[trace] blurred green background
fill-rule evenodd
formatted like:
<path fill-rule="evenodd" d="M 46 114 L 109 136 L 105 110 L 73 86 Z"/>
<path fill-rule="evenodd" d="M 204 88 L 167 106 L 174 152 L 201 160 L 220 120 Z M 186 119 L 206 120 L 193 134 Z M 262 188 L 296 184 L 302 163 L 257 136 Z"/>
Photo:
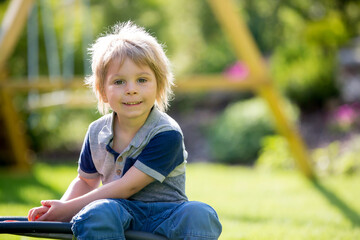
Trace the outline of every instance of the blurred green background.
<path fill-rule="evenodd" d="M 356 0 L 273 0 L 236 0 L 237 11 L 241 12 L 266 62 L 275 85 L 286 99 L 286 113 L 297 125 L 308 146 L 316 173 L 329 183 L 324 185 L 315 182 L 311 184 L 297 177 L 293 160 L 285 139 L 276 133 L 271 116 L 263 101 L 249 92 L 229 92 L 221 91 L 186 93 L 177 93 L 168 113 L 178 121 L 184 132 L 190 163 L 189 179 L 196 181 L 207 179 L 206 172 L 219 176 L 212 182 L 214 189 L 204 187 L 207 183 L 189 185 L 189 197 L 213 203 L 224 221 L 225 239 L 276 239 L 329 239 L 334 236 L 338 239 L 355 239 L 359 237 L 359 206 L 357 198 L 360 164 L 360 2 Z M 207 74 L 224 73 L 239 62 L 206 1 L 124 0 L 97 1 L 93 0 L 55 1 L 37 1 L 38 16 L 35 21 L 38 27 L 38 62 L 35 66 L 40 76 L 52 75 L 45 38 L 49 32 L 43 24 L 50 17 L 43 14 L 44 7 L 53 21 L 50 26 L 56 40 L 55 51 L 59 59 L 58 70 L 54 72 L 63 76 L 84 76 L 89 73 L 89 56 L 85 53 L 88 45 L 115 23 L 131 20 L 147 29 L 165 46 L 177 79 L 194 74 Z M 43 195 L 27 201 L 21 199 L 41 192 L 57 199 L 66 187 L 43 179 L 52 164 L 61 162 L 69 165 L 55 167 L 55 175 L 74 170 L 85 133 L 89 124 L 100 116 L 94 102 L 81 106 L 71 104 L 41 107 L 32 107 L 30 98 L 36 98 L 38 92 L 33 92 L 29 95 L 22 92 L 14 95 L 14 103 L 25 124 L 27 140 L 33 152 L 34 169 L 28 177 L 2 173 L 2 182 L 9 178 L 14 184 L 9 188 L 1 184 L 0 207 L 1 214 L 24 215 L 24 210 L 34 205 Z M 19 83 L 30 76 L 27 41 L 31 41 L 27 25 L 7 65 L 7 76 Z M 18 197 L 20 191 L 13 191 L 22 182 L 29 182 L 24 196 Z M 10 1 L 2 0 L 0 4 L 0 19 L 2 19 Z M 245 204 L 245 212 L 238 210 L 233 212 L 241 202 Z M 307 204 L 289 216 L 289 212 L 303 203 Z M 70 50 L 74 57 L 69 61 L 64 53 Z M 331 232 L 321 224 L 328 223 L 331 218 Z M 242 238 L 233 229 L 242 228 Z M 217 197 L 219 190 L 228 201 Z M 319 192 L 327 201 L 315 197 Z M 273 209 L 280 209 L 285 206 L 285 210 L 274 213 Z M 80 97 L 82 93 L 72 92 Z M 307 238 L 306 232 L 313 237 Z"/>
<path fill-rule="evenodd" d="M 326 174 L 335 172 L 352 173 L 360 170 L 357 158 L 359 135 L 360 94 L 355 91 L 359 89 L 360 5 L 358 1 L 325 0 L 317 1 L 301 1 L 295 0 L 273 1 L 259 0 L 255 1 L 236 1 L 237 11 L 241 12 L 268 66 L 274 83 L 287 100 L 287 115 L 298 123 L 302 135 L 310 148 L 315 167 Z M 131 20 L 147 29 L 164 44 L 177 78 L 194 74 L 224 73 L 239 63 L 218 24 L 206 1 L 168 1 L 160 0 L 126 1 L 122 0 L 96 1 L 38 1 L 36 6 L 37 12 L 34 22 L 37 27 L 34 41 L 34 29 L 29 23 L 7 65 L 7 75 L 14 81 L 22 81 L 31 75 L 31 66 L 36 69 L 36 75 L 55 77 L 61 75 L 71 81 L 71 76 L 84 76 L 89 74 L 89 57 L 85 51 L 92 41 L 105 32 L 115 23 Z M 276 134 L 270 114 L 261 99 L 254 98 L 252 92 L 214 92 L 178 93 L 169 112 L 182 126 L 190 155 L 189 162 L 214 162 L 251 165 L 258 163 L 270 167 L 291 167 L 291 154 L 287 153 L 286 141 Z M 55 160 L 60 158 L 75 162 L 88 124 L 100 116 L 91 101 L 84 106 L 63 105 L 40 107 L 31 107 L 31 96 L 36 98 L 37 93 L 32 92 L 30 97 L 25 93 L 15 95 L 14 102 L 25 123 L 29 143 L 36 159 Z M 34 64 L 29 57 L 29 45 L 36 46 L 38 62 Z M 0 1 L 0 16 L 2 18 L 10 1 Z M 51 57 L 47 43 L 52 32 L 55 39 Z M 55 56 L 59 59 L 57 64 L 51 64 L 48 59 Z"/>

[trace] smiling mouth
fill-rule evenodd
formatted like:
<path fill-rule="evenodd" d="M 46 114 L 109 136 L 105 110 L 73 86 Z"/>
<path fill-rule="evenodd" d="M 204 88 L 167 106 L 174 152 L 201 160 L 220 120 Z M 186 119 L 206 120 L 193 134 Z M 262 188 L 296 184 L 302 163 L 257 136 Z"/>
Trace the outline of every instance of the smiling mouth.
<path fill-rule="evenodd" d="M 122 104 L 127 105 L 137 105 L 142 103 L 142 101 L 138 101 L 136 102 L 125 102 Z"/>

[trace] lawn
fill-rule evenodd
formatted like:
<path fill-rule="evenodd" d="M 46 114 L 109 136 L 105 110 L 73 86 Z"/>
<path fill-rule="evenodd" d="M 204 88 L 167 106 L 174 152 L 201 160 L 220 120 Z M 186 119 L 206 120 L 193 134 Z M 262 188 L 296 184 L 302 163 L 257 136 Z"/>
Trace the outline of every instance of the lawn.
<path fill-rule="evenodd" d="M 223 226 L 223 232 L 220 239 L 344 239 L 360 239 L 360 193 L 359 188 L 360 176 L 335 176 L 322 178 L 317 182 L 311 182 L 305 179 L 297 171 L 279 171 L 269 172 L 237 166 L 227 166 L 211 164 L 188 164 L 187 191 L 190 200 L 196 200 L 203 201 L 213 206 L 217 211 Z M 29 208 L 38 205 L 41 199 L 56 199 L 60 197 L 76 174 L 76 165 L 52 165 L 39 163 L 34 166 L 33 173 L 28 175 L 0 172 L 0 215 L 5 216 L 26 215 Z M 0 235 L 0 239 L 33 239 L 31 238 L 8 235 Z"/>

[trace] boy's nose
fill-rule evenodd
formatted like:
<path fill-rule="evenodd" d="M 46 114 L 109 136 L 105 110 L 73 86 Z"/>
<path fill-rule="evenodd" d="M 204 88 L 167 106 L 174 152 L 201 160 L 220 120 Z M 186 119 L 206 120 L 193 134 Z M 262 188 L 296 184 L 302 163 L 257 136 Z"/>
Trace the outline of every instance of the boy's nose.
<path fill-rule="evenodd" d="M 127 84 L 126 93 L 128 95 L 137 94 L 138 91 L 137 90 L 136 84 L 130 82 L 130 83 Z"/>

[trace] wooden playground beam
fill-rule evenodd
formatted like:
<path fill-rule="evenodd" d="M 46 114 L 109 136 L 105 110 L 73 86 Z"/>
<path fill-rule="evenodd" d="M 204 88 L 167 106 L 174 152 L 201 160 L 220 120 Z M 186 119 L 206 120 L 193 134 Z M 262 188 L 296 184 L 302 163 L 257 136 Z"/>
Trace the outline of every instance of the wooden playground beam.
<path fill-rule="evenodd" d="M 58 78 L 55 79 L 43 76 L 35 79 L 30 82 L 25 79 L 9 79 L 4 82 L 0 82 L 0 89 L 2 89 L 10 94 L 17 94 L 21 93 L 25 94 L 32 91 L 39 93 L 37 100 L 28 105 L 26 109 L 30 110 L 65 105 L 68 107 L 83 107 L 96 106 L 96 101 L 95 96 L 90 92 L 91 90 L 85 85 L 83 76 L 76 76 L 70 79 Z M 174 89 L 175 93 L 193 93 L 200 92 L 223 91 L 235 92 L 244 91 L 256 91 L 257 87 L 266 84 L 260 81 L 249 77 L 245 79 L 241 78 L 230 77 L 224 74 L 220 74 L 216 75 L 194 75 L 179 77 L 175 83 Z M 63 91 L 63 90 L 67 91 L 57 99 L 55 95 L 51 96 L 47 94 L 56 91 Z"/>
<path fill-rule="evenodd" d="M 26 79 L 10 79 L 5 82 L 0 82 L 0 88 L 6 89 L 12 92 L 28 92 L 32 90 L 36 90 L 42 92 L 46 92 L 58 90 L 71 89 L 75 89 L 86 88 L 83 77 L 73 77 L 70 82 L 69 79 L 60 78 L 52 78 L 50 82 L 50 77 L 40 77 L 32 79 L 31 83 Z"/>
<path fill-rule="evenodd" d="M 259 80 L 250 78 L 241 79 L 230 77 L 220 74 L 216 75 L 198 75 L 184 76 L 177 79 L 175 83 L 174 91 L 179 92 L 198 92 L 222 90 L 229 91 L 234 91 L 255 90 L 264 83 Z M 4 82 L 0 82 L 0 88 L 13 92 L 28 92 L 32 90 L 37 90 L 41 92 L 68 89 L 85 89 L 87 88 L 84 83 L 84 78 L 81 76 L 77 76 L 69 80 L 61 78 L 51 79 L 48 77 L 41 77 L 34 79 L 30 82 L 25 79 L 10 79 Z"/>
<path fill-rule="evenodd" d="M 255 92 L 266 101 L 275 118 L 275 122 L 279 133 L 280 133 L 287 139 L 294 158 L 299 168 L 306 177 L 314 179 L 315 175 L 310 162 L 310 157 L 307 149 L 299 133 L 295 124 L 291 122 L 284 112 L 283 102 L 280 96 L 272 84 L 264 62 L 259 51 L 256 46 L 254 40 L 242 18 L 240 12 L 236 11 L 237 7 L 231 0 L 208 0 L 213 11 L 234 49 L 238 59 L 243 61 L 249 69 L 250 75 L 255 79 L 261 79 L 268 84 L 259 85 Z"/>
<path fill-rule="evenodd" d="M 220 74 L 218 75 L 200 75 L 184 76 L 180 78 L 176 81 L 174 91 L 177 92 L 193 92 L 216 91 L 220 90 L 225 91 L 236 91 L 255 90 L 264 83 L 261 79 L 256 79 L 249 77 L 245 79 L 240 79 L 229 77 Z"/>
<path fill-rule="evenodd" d="M 30 168 L 29 159 L 29 150 L 27 142 L 25 138 L 26 135 L 24 129 L 25 129 L 21 120 L 13 105 L 11 93 L 4 88 L 0 88 L 0 101 L 1 99 L 0 115 L 3 119 L 4 128 L 3 132 L 8 138 L 10 150 L 12 154 L 11 158 L 12 158 L 15 164 L 14 168 L 22 171 L 26 171 Z M 9 5 L 1 24 L 0 31 L 0 83 L 6 82 L 5 73 L 4 75 L 7 60 L 11 55 L 17 43 L 27 19 L 29 11 L 33 4 L 33 0 L 12 0 Z"/>

